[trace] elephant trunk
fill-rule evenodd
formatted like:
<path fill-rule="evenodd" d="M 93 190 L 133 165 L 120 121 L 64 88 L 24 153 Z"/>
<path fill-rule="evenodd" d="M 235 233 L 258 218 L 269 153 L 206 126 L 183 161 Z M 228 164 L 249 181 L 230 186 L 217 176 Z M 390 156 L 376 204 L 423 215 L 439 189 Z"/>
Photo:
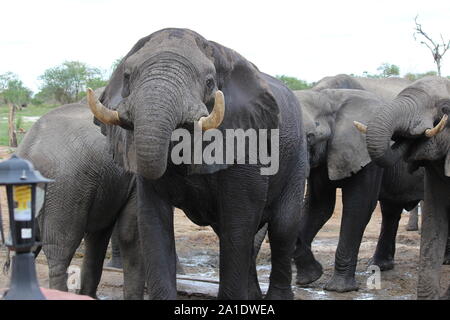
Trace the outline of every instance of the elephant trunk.
<path fill-rule="evenodd" d="M 181 121 L 181 112 L 182 108 L 174 95 L 178 90 L 166 85 L 154 85 L 149 83 L 135 96 L 134 107 L 134 137 L 136 148 L 136 155 L 137 173 L 148 179 L 159 179 L 164 173 L 167 166 L 167 160 L 171 135 L 173 131 Z"/>
<path fill-rule="evenodd" d="M 391 148 L 391 140 L 394 134 L 408 131 L 407 127 L 408 119 L 407 115 L 411 113 L 413 106 L 413 101 L 408 98 L 399 97 L 389 104 L 380 109 L 380 112 L 370 122 L 367 129 L 366 141 L 369 154 L 372 160 L 379 165 L 383 167 L 393 166 L 403 155 L 406 151 L 408 144 L 404 143 L 394 144 Z"/>

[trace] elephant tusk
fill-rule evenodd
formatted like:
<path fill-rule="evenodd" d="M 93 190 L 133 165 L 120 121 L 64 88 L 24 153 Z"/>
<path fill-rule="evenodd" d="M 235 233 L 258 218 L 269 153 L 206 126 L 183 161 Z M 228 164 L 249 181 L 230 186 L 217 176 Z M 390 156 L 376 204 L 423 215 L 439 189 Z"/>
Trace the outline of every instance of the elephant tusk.
<path fill-rule="evenodd" d="M 367 132 L 367 126 L 357 121 L 353 121 L 353 123 L 358 130 L 362 133 L 366 134 Z"/>
<path fill-rule="evenodd" d="M 219 90 L 217 90 L 215 94 L 215 102 L 214 107 L 212 111 L 209 116 L 205 117 L 201 117 L 198 121 L 198 124 L 200 128 L 204 131 L 210 129 L 217 128 L 222 122 L 224 117 L 225 107 L 225 102 L 223 93 Z"/>
<path fill-rule="evenodd" d="M 99 102 L 91 88 L 87 88 L 87 98 L 88 104 L 92 112 L 96 118 L 100 121 L 105 124 L 116 125 L 120 125 L 121 123 L 118 112 L 114 110 L 109 109 Z"/>
<path fill-rule="evenodd" d="M 430 138 L 436 135 L 443 130 L 446 124 L 448 119 L 448 115 L 444 114 L 444 115 L 440 121 L 434 128 L 425 130 L 425 136 L 429 138 Z"/>

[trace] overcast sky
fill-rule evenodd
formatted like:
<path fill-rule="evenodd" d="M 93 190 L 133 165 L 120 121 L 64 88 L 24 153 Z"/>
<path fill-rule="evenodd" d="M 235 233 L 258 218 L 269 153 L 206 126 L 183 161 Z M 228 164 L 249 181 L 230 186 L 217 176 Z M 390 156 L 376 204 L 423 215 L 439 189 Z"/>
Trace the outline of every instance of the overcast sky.
<path fill-rule="evenodd" d="M 145 1 L 129 0 L 29 0 L 1 1 L 0 74 L 9 71 L 17 73 L 27 86 L 36 92 L 40 84 L 37 78 L 48 68 L 55 66 L 66 60 L 78 60 L 100 68 L 109 70 L 114 60 L 124 56 L 139 39 L 162 28 L 179 27 L 192 29 L 206 38 L 220 43 L 237 51 L 258 66 L 260 70 L 273 75 L 285 74 L 309 81 L 316 81 L 323 77 L 340 73 L 361 74 L 365 71 L 376 73 L 377 67 L 384 62 L 398 65 L 402 74 L 409 72 L 417 73 L 435 69 L 431 54 L 427 48 L 413 39 L 414 17 L 418 14 L 424 30 L 438 40 L 441 32 L 445 39 L 450 39 L 450 0 L 427 0 L 327 1 L 323 0 L 293 1 L 283 0 L 257 1 L 239 0 L 215 1 L 149 0 Z M 443 59 L 442 75 L 450 75 L 450 52 Z"/>

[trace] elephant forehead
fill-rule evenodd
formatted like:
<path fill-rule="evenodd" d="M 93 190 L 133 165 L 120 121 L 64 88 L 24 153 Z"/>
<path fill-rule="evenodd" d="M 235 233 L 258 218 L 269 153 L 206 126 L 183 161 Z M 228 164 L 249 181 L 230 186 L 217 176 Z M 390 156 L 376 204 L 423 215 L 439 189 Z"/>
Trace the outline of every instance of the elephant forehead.
<path fill-rule="evenodd" d="M 170 53 L 174 56 L 183 57 L 184 62 L 188 62 L 198 70 L 209 69 L 213 69 L 213 63 L 198 46 L 194 36 L 188 34 L 184 37 L 172 36 L 170 32 L 164 32 L 148 40 L 145 45 L 127 59 L 126 63 L 126 67 L 131 69 L 134 68 L 139 67 L 145 62 L 153 58 L 157 59 L 159 54 L 164 53 Z"/>

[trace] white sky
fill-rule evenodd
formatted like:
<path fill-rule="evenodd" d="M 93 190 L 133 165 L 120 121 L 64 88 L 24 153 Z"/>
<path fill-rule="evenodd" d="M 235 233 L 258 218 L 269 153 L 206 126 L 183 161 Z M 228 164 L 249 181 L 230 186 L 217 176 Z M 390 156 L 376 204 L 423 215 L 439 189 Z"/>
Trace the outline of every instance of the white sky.
<path fill-rule="evenodd" d="M 39 0 L 2 0 L 0 6 L 0 74 L 9 71 L 17 73 L 27 86 L 36 92 L 41 84 L 37 79 L 47 68 L 56 66 L 66 60 L 77 60 L 85 62 L 92 66 L 109 69 L 113 61 L 125 55 L 140 38 L 160 29 L 168 27 L 184 27 L 194 30 L 206 38 L 220 43 L 237 51 L 258 66 L 260 70 L 273 75 L 284 74 L 311 81 L 316 81 L 323 77 L 340 73 L 362 74 L 364 70 L 375 74 L 379 65 L 384 62 L 399 65 L 401 73 L 436 70 L 431 54 L 427 48 L 413 39 L 414 17 L 418 14 L 424 30 L 435 39 L 439 38 L 441 32 L 445 39 L 450 39 L 450 0 L 379 0 L 375 1 L 325 0 L 290 1 L 286 0 L 255 1 L 241 0 L 211 1 L 153 0 Z M 450 51 L 443 59 L 442 75 L 450 75 Z"/>

